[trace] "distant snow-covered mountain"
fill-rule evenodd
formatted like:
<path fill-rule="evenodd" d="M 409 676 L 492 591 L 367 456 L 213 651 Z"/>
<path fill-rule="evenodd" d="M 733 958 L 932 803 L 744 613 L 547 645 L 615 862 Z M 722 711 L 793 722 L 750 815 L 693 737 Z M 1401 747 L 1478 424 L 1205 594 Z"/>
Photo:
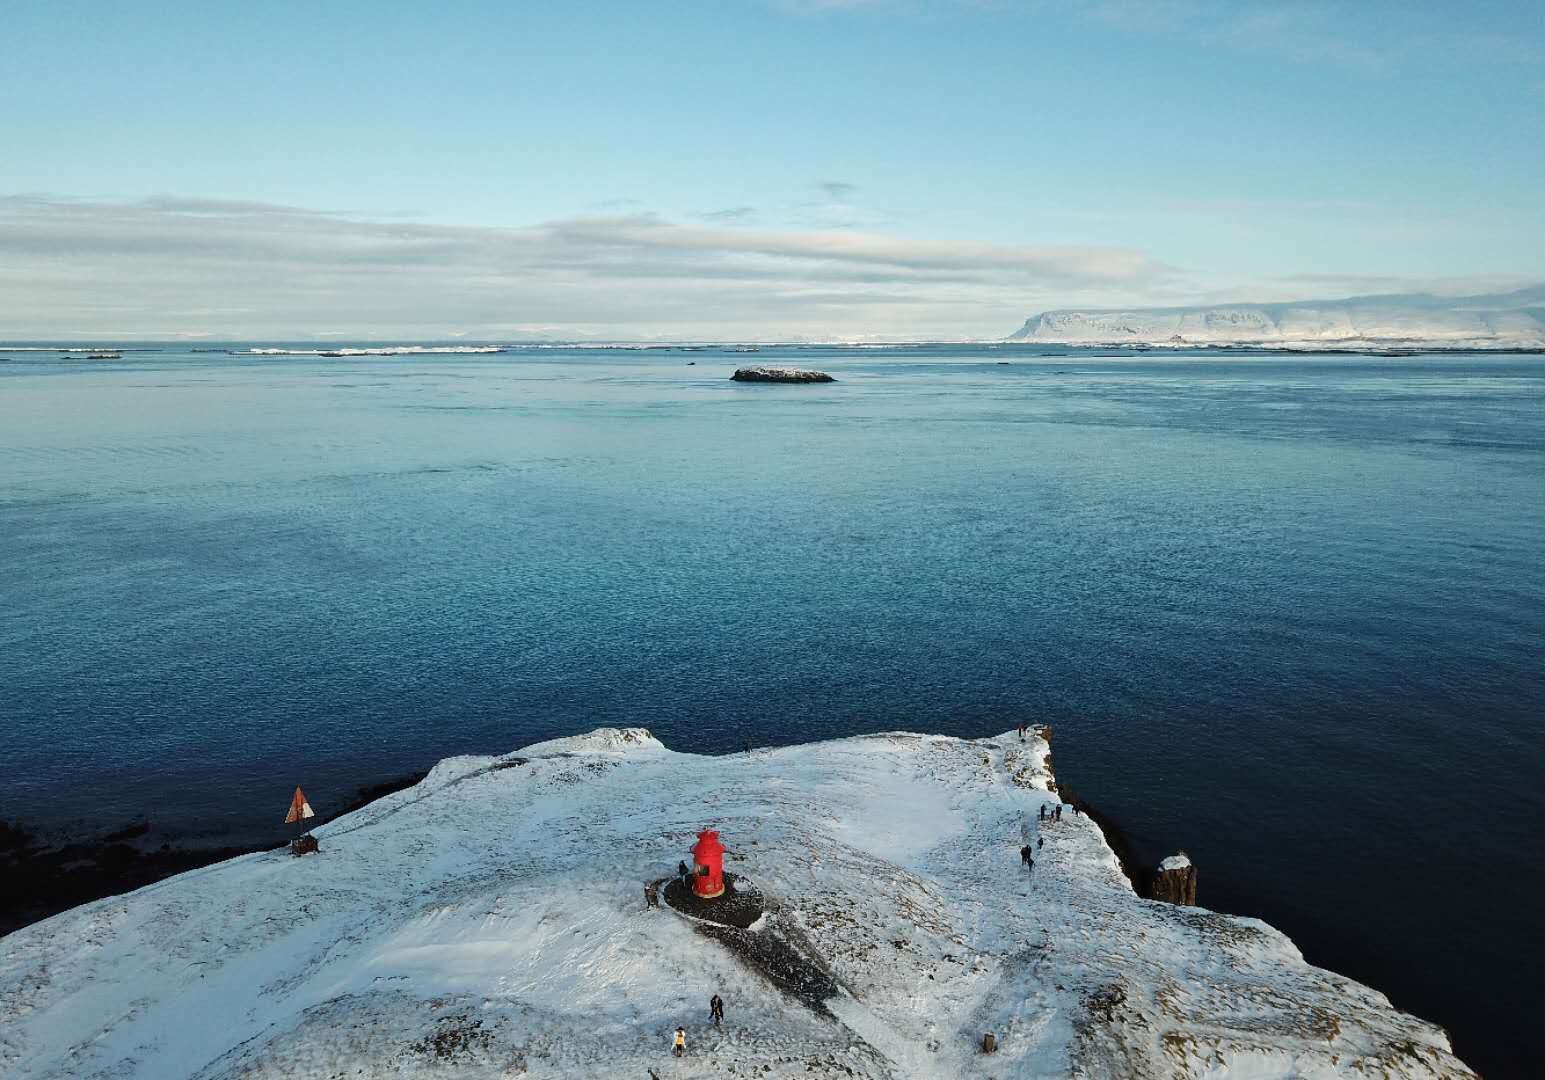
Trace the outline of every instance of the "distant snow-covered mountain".
<path fill-rule="evenodd" d="M 1008 340 L 1077 344 L 1141 344 L 1165 346 L 1244 344 L 1289 348 L 1340 349 L 1415 347 L 1479 349 L 1545 348 L 1545 283 L 1508 293 L 1444 298 L 1426 294 L 1400 294 L 1266 304 L 1239 304 L 1175 308 L 1053 310 L 1029 318 Z"/>

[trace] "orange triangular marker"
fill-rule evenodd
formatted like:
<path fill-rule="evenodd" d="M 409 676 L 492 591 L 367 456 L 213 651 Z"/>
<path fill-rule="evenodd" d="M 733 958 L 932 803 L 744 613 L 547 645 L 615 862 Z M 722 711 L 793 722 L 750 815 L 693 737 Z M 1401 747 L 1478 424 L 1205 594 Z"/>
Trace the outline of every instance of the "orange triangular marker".
<path fill-rule="evenodd" d="M 293 823 L 303 819 L 313 817 L 314 813 L 301 788 L 297 786 L 285 819 L 285 823 Z"/>

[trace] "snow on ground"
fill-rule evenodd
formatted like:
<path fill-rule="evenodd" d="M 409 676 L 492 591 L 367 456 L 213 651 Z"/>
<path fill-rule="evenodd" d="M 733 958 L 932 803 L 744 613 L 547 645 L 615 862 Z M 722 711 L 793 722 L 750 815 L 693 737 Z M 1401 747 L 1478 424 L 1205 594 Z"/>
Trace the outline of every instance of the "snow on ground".
<path fill-rule="evenodd" d="M 1145 308 L 1047 311 L 1032 317 L 1007 340 L 1073 344 L 1142 344 L 1166 346 L 1245 344 L 1283 349 L 1326 350 L 1358 350 L 1387 348 L 1504 349 L 1545 349 L 1545 283 L 1507 293 L 1448 298 L 1421 294 L 1373 296 L 1280 303 L 1216 305 L 1181 308 Z"/>
<path fill-rule="evenodd" d="M 298 859 L 282 852 L 249 855 L 78 908 L 0 939 L 0 1076 L 23 1078 L 538 1077 L 1153 1077 L 1469 1076 L 1438 1028 L 1396 1011 L 1380 993 L 1306 964 L 1290 941 L 1262 922 L 1137 899 L 1094 823 L 1067 810 L 1056 824 L 1036 817 L 1056 799 L 1044 738 L 1009 735 L 978 741 L 895 733 L 713 758 L 670 752 L 642 729 L 605 729 L 495 758 L 450 758 L 420 784 L 315 830 L 322 853 Z M 645 908 L 643 882 L 669 874 L 703 828 L 716 827 L 730 849 L 725 868 L 751 878 L 781 909 L 779 918 L 845 989 L 818 1009 L 784 996 L 728 949 L 670 910 Z M 669 1037 L 678 1023 L 687 1027 L 689 1054 L 672 1058 Z M 727 1003 L 723 1029 L 705 1023 L 713 992 Z M 1021 866 L 1020 845 L 1033 847 L 1034 869 Z M 978 1052 L 990 1030 L 999 1052 Z"/>

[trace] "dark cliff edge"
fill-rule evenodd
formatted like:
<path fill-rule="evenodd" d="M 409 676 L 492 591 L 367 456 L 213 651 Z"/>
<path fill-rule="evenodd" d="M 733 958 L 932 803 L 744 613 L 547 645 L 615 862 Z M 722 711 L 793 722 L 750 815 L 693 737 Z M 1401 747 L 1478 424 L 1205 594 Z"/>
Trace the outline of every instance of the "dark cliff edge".
<path fill-rule="evenodd" d="M 1067 785 L 1059 781 L 1057 789 L 1064 802 L 1078 808 L 1081 813 L 1089 817 L 1101 831 L 1107 844 L 1115 855 L 1124 874 L 1139 895 L 1148 896 L 1148 883 L 1151 873 L 1144 865 L 1127 829 L 1109 815 L 1085 800 Z"/>
<path fill-rule="evenodd" d="M 0 879 L 7 884 L 0 898 L 0 937 L 85 903 L 135 890 L 181 873 L 250 853 L 287 847 L 289 835 L 276 833 L 272 840 L 258 843 L 205 845 L 182 843 L 174 836 L 160 832 L 150 820 L 139 820 L 105 831 L 81 830 L 61 835 L 46 835 L 19 822 L 0 822 Z M 327 820 L 347 814 L 375 800 L 414 785 L 428 775 L 427 771 L 398 777 L 359 788 Z"/>

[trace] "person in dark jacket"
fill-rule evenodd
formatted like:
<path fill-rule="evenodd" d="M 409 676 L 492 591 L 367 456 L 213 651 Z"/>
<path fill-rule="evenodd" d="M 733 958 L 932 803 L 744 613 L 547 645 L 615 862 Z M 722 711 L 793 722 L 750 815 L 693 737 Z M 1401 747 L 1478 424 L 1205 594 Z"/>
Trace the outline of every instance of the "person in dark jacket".
<path fill-rule="evenodd" d="M 1033 868 L 1032 850 L 1028 844 L 1021 847 L 1021 857 L 1027 868 Z"/>
<path fill-rule="evenodd" d="M 681 880 L 685 884 L 690 873 L 689 869 L 684 861 L 678 862 L 678 875 Z"/>
<path fill-rule="evenodd" d="M 715 1026 L 721 1026 L 723 1018 L 723 1002 L 721 997 L 715 992 L 710 1001 L 710 1016 L 712 1021 Z"/>

